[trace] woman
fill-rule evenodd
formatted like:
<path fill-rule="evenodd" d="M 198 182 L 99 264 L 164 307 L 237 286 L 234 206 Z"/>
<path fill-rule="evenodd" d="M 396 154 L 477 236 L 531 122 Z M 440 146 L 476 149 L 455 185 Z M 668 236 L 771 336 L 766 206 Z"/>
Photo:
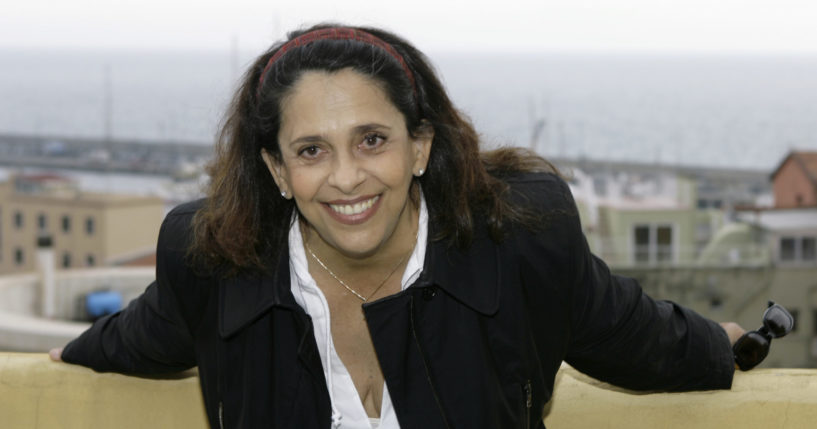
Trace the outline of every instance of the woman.
<path fill-rule="evenodd" d="M 550 398 L 557 369 L 563 360 L 589 375 L 629 388 L 673 390 L 729 388 L 734 367 L 729 337 L 719 325 L 671 303 L 652 301 L 633 280 L 611 275 L 604 264 L 589 253 L 569 189 L 548 163 L 533 154 L 509 149 L 480 153 L 477 133 L 452 104 L 425 57 L 404 40 L 382 30 L 320 25 L 294 34 L 259 57 L 251 67 L 231 107 L 219 144 L 207 198 L 175 208 L 166 218 L 159 236 L 156 281 L 124 311 L 100 321 L 54 357 L 103 371 L 150 373 L 182 370 L 197 365 L 211 427 L 384 428 L 542 428 L 542 409 Z"/>

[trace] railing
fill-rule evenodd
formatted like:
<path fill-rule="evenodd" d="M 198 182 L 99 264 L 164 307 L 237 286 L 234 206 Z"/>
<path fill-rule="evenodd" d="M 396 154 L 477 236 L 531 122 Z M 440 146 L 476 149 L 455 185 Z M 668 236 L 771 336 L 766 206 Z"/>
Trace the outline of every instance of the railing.
<path fill-rule="evenodd" d="M 626 428 L 630 429 L 685 428 L 797 429 L 814 427 L 817 417 L 817 369 L 765 369 L 736 374 L 732 390 L 682 393 L 632 393 L 598 382 L 565 365 L 557 376 L 554 398 L 546 409 L 545 424 L 556 429 L 589 428 Z M 112 374 L 100 374 L 79 366 L 50 362 L 46 354 L 0 353 L 0 426 L 10 428 L 124 428 L 188 428 L 207 427 L 195 372 L 184 373 L 171 378 L 143 378 Z"/>

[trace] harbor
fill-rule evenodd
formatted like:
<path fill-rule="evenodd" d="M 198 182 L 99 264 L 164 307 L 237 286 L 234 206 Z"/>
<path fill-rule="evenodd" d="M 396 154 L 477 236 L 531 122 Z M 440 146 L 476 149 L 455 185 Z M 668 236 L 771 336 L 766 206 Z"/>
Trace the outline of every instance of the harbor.
<path fill-rule="evenodd" d="M 196 176 L 211 157 L 213 149 L 212 144 L 169 141 L 121 140 L 12 134 L 0 134 L 0 166 L 16 168 L 27 167 L 46 169 L 63 169 L 87 172 L 105 172 L 128 173 L 144 175 L 162 175 L 182 179 Z"/>

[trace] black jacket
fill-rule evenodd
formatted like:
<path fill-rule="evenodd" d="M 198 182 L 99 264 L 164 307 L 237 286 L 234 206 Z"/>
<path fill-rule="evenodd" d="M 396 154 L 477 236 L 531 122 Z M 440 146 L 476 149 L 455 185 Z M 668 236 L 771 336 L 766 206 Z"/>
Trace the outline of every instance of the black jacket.
<path fill-rule="evenodd" d="M 593 377 L 631 389 L 674 390 L 729 388 L 735 366 L 727 335 L 717 324 L 670 302 L 656 302 L 644 294 L 634 280 L 612 275 L 604 263 L 591 254 L 584 239 L 573 200 L 566 183 L 552 175 L 532 174 L 510 180 L 516 204 L 527 204 L 544 214 L 543 226 L 535 231 L 510 225 L 506 239 L 497 245 L 481 227 L 467 251 L 454 250 L 439 242 L 429 241 L 422 276 L 403 292 L 363 305 L 368 326 L 401 428 L 542 428 L 542 408 L 551 397 L 555 374 L 563 360 Z M 226 279 L 197 276 L 184 260 L 191 218 L 201 203 L 190 203 L 174 209 L 165 220 L 159 236 L 156 281 L 123 311 L 101 320 L 65 348 L 62 359 L 103 371 L 154 373 L 180 370 L 198 365 L 205 405 L 211 427 L 328 428 L 331 423 L 329 397 L 310 319 L 296 303 L 290 291 L 289 260 L 286 248 L 268 275 L 245 274 Z"/>

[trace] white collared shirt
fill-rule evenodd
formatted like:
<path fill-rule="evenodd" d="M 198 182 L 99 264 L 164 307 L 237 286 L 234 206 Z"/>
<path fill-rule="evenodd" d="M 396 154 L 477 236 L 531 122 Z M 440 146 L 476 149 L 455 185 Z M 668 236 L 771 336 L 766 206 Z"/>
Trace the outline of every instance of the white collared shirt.
<path fill-rule="evenodd" d="M 383 388 L 380 419 L 369 418 L 349 373 L 336 351 L 332 338 L 329 307 L 325 297 L 308 270 L 308 264 L 299 225 L 295 218 L 289 232 L 289 245 L 291 288 L 295 300 L 312 319 L 316 341 L 332 403 L 333 421 L 339 423 L 339 428 L 348 429 L 400 429 L 385 381 Z M 425 201 L 421 193 L 418 231 L 416 245 L 409 258 L 401 280 L 401 291 L 410 285 L 419 277 L 422 271 L 427 243 L 428 225 L 428 214 Z"/>

